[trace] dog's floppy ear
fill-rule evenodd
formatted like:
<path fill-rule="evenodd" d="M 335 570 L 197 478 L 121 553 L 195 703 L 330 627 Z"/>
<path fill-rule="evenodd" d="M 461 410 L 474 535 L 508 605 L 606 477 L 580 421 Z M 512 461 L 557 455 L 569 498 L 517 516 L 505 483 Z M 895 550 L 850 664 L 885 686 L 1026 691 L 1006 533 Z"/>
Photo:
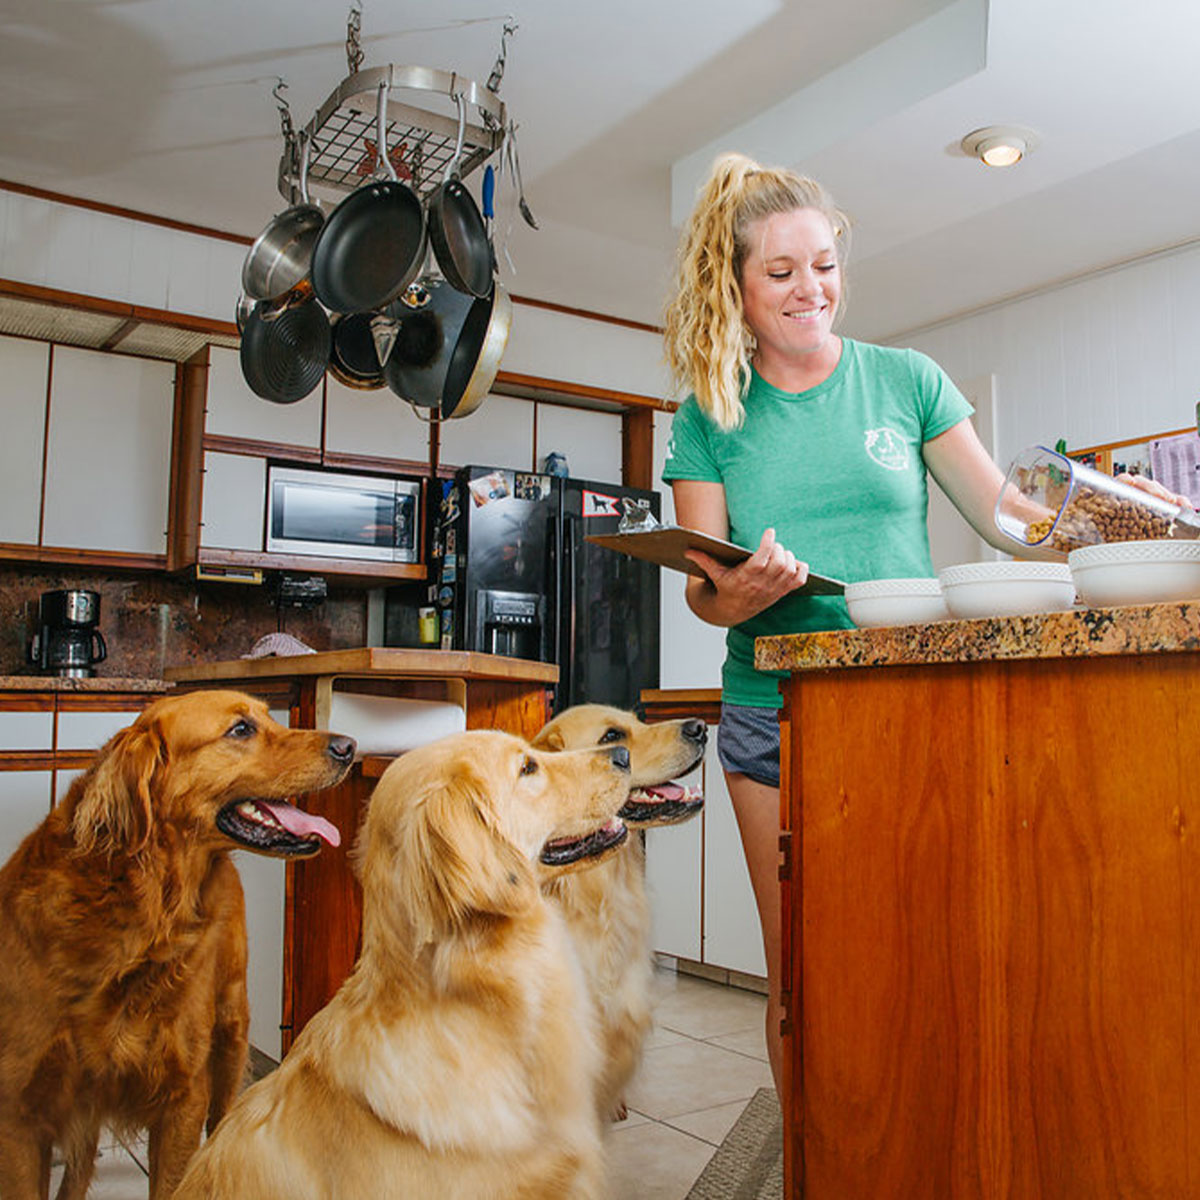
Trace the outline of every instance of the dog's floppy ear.
<path fill-rule="evenodd" d="M 537 902 L 537 884 L 529 860 L 487 818 L 491 806 L 464 781 L 438 785 L 426 795 L 414 810 L 405 869 L 414 873 L 427 913 L 413 915 L 420 940 L 428 941 L 476 916 L 508 917 L 518 915 Z"/>
<path fill-rule="evenodd" d="M 556 752 L 562 751 L 566 748 L 564 736 L 559 728 L 549 728 L 539 732 L 530 744 L 536 748 Z"/>
<path fill-rule="evenodd" d="M 166 745 L 157 722 L 146 724 L 136 723 L 115 735 L 100 752 L 100 759 L 86 780 L 72 816 L 72 828 L 78 849 L 83 852 L 119 852 L 135 854 L 143 848 L 149 838 L 153 819 L 151 789 L 154 773 L 166 760 Z"/>

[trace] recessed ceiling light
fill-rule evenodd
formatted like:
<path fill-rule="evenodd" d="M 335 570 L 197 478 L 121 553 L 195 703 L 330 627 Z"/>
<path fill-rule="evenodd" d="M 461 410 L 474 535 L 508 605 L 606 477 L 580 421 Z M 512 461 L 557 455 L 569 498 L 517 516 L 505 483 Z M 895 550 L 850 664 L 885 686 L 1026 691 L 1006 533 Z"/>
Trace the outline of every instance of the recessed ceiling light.
<path fill-rule="evenodd" d="M 990 166 L 1001 167 L 1014 165 L 1036 147 L 1038 139 L 1031 130 L 1013 126 L 989 126 L 971 132 L 962 139 L 961 146 L 964 152 Z"/>

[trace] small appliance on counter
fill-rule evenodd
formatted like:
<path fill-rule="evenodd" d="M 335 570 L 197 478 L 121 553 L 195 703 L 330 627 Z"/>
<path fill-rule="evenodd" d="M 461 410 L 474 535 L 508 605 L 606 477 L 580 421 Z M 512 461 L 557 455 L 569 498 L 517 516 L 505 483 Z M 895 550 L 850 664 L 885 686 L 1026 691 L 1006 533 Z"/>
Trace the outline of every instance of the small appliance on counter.
<path fill-rule="evenodd" d="M 100 617 L 100 594 L 94 591 L 69 589 L 44 592 L 39 599 L 39 626 L 29 648 L 29 661 L 45 673 L 66 677 L 84 678 L 93 675 L 93 666 L 108 657 L 105 641 L 98 628 Z"/>

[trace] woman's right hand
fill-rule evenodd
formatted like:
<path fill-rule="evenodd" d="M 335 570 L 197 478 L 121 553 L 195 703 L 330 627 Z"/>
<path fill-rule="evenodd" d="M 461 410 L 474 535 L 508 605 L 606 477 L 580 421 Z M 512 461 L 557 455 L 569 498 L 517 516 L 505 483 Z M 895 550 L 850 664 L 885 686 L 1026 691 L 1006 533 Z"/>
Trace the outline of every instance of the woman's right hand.
<path fill-rule="evenodd" d="M 793 553 L 776 541 L 774 528 L 766 528 L 756 552 L 735 567 L 728 567 L 703 552 L 692 550 L 686 551 L 686 557 L 697 564 L 705 573 L 707 580 L 688 579 L 689 600 L 698 615 L 714 624 L 732 626 L 747 620 L 768 608 L 782 597 L 800 588 L 806 583 L 809 572 L 808 564 L 797 560 Z M 700 588 L 708 595 L 696 594 Z"/>

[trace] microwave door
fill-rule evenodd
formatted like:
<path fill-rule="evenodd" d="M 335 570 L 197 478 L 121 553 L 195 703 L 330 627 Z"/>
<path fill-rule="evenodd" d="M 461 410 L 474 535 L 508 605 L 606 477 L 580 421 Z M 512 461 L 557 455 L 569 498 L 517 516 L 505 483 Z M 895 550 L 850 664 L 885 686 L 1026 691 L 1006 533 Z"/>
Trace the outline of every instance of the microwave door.
<path fill-rule="evenodd" d="M 315 481 L 290 479 L 280 471 L 280 477 L 272 478 L 268 550 L 293 554 L 389 561 L 394 555 L 395 492 L 394 487 L 380 488 L 376 482 L 369 486 L 325 479 Z"/>

